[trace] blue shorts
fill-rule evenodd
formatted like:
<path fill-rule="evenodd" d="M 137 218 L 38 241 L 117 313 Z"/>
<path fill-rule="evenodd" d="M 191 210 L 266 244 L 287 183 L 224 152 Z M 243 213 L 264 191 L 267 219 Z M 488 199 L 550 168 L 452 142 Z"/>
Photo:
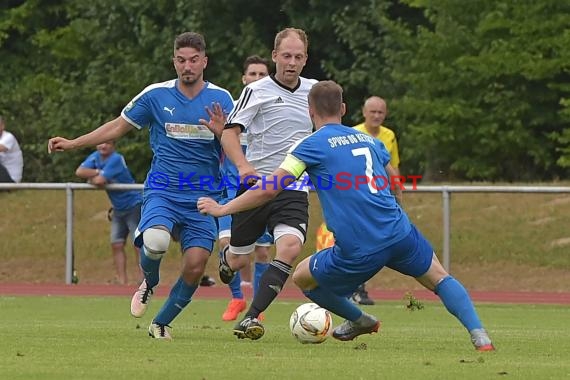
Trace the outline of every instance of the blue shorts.
<path fill-rule="evenodd" d="M 111 221 L 111 230 L 110 234 L 111 244 L 120 243 L 124 243 L 127 237 L 130 233 L 133 238 L 141 217 L 141 205 L 140 203 L 130 209 L 126 210 L 113 210 L 113 215 Z"/>
<path fill-rule="evenodd" d="M 213 248 L 217 232 L 217 222 L 215 218 L 208 215 L 204 215 L 199 212 L 195 201 L 174 200 L 168 197 L 168 193 L 163 192 L 159 193 L 152 193 L 145 197 L 143 203 L 141 220 L 139 224 L 135 238 L 135 245 L 140 248 L 143 244 L 142 233 L 148 228 L 161 225 L 166 227 L 172 236 L 179 238 L 181 246 L 183 252 L 192 247 L 201 247 L 211 252 Z M 172 233 L 176 227 L 175 235 Z"/>
<path fill-rule="evenodd" d="M 272 235 L 266 229 L 263 235 L 256 241 L 255 245 L 258 246 L 268 247 L 274 243 L 274 240 Z"/>
<path fill-rule="evenodd" d="M 430 267 L 434 251 L 428 240 L 412 225 L 409 235 L 391 246 L 366 256 L 354 257 L 345 257 L 335 253 L 335 246 L 322 250 L 311 256 L 310 261 L 310 272 L 320 286 L 329 290 L 337 295 L 345 297 L 350 295 L 356 290 L 358 286 L 367 281 L 376 274 L 384 267 L 388 267 L 406 275 L 416 278 L 426 273 Z"/>

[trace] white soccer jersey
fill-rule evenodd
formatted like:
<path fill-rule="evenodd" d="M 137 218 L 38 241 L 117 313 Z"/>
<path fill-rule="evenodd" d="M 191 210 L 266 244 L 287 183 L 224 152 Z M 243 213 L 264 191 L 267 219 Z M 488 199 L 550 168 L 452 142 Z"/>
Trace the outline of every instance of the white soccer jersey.
<path fill-rule="evenodd" d="M 8 173 L 14 182 L 20 182 L 22 178 L 23 166 L 23 155 L 17 140 L 13 134 L 4 130 L 0 135 L 0 145 L 3 145 L 7 150 L 4 152 L 0 152 L 0 162 L 6 169 Z"/>
<path fill-rule="evenodd" d="M 247 130 L 247 147 L 246 158 L 254 167 L 260 175 L 271 175 L 284 159 L 291 145 L 302 138 L 311 134 L 313 127 L 308 111 L 308 94 L 311 88 L 318 81 L 301 77 L 298 86 L 293 89 L 286 88 L 275 80 L 273 76 L 268 76 L 252 83 L 245 87 L 233 110 L 228 117 L 226 126 L 238 124 Z"/>

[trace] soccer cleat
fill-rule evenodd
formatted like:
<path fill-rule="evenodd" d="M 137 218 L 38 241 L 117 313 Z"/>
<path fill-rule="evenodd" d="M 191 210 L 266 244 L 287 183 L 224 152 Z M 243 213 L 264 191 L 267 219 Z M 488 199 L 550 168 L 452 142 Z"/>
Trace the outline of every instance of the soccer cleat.
<path fill-rule="evenodd" d="M 496 350 L 490 339 L 486 330 L 481 328 L 482 329 L 474 329 L 470 331 L 471 340 L 476 350 L 481 352 L 492 351 Z"/>
<path fill-rule="evenodd" d="M 152 288 L 147 287 L 146 280 L 143 280 L 141 284 L 133 296 L 131 302 L 131 314 L 136 318 L 142 317 L 145 313 L 153 293 Z"/>
<path fill-rule="evenodd" d="M 357 289 L 353 294 L 351 297 L 351 301 L 356 304 L 365 305 L 374 305 L 375 303 L 369 296 L 367 291 L 365 289 L 364 283 L 357 288 Z"/>
<path fill-rule="evenodd" d="M 252 340 L 256 340 L 261 338 L 264 334 L 265 330 L 257 318 L 253 318 L 248 316 L 236 325 L 233 330 L 234 334 L 239 338 L 237 339 L 243 339 L 247 338 Z"/>
<path fill-rule="evenodd" d="M 149 325 L 148 332 L 149 336 L 156 339 L 161 339 L 172 340 L 172 337 L 169 332 L 167 328 L 172 328 L 168 325 L 163 325 L 153 322 Z"/>
<path fill-rule="evenodd" d="M 495 348 L 493 344 L 487 344 L 489 345 L 477 346 L 475 347 L 477 351 L 482 352 L 496 351 L 495 350 Z"/>
<path fill-rule="evenodd" d="M 349 341 L 355 339 L 358 335 L 377 333 L 380 327 L 380 321 L 376 320 L 374 317 L 370 317 L 366 325 L 347 320 L 346 320 L 340 325 L 336 327 L 333 331 L 332 336 L 336 339 L 343 341 Z"/>
<path fill-rule="evenodd" d="M 207 275 L 202 276 L 202 277 L 199 285 L 203 287 L 210 287 L 215 285 L 216 284 L 215 280 L 211 277 Z"/>
<path fill-rule="evenodd" d="M 236 320 L 239 314 L 246 309 L 247 304 L 244 299 L 233 298 L 229 303 L 225 311 L 222 316 L 222 321 L 231 321 Z"/>
<path fill-rule="evenodd" d="M 228 284 L 232 281 L 236 274 L 230 267 L 227 262 L 226 257 L 226 252 L 228 251 L 228 247 L 227 247 L 222 251 L 220 251 L 219 256 L 219 276 L 221 280 L 224 284 Z"/>

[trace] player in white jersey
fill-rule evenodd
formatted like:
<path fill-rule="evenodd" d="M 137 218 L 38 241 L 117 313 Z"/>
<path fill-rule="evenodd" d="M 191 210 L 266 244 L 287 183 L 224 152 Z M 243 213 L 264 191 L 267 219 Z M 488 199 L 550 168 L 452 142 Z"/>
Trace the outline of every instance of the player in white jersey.
<path fill-rule="evenodd" d="M 188 32 L 177 36 L 174 42 L 173 64 L 177 74 L 177 79 L 148 86 L 125 107 L 120 116 L 89 133 L 72 140 L 56 137 L 49 140 L 48 147 L 49 151 L 65 151 L 116 139 L 133 129 L 149 128 L 150 140 L 153 158 L 145 184 L 142 214 L 135 238 L 135 244 L 141 248 L 141 265 L 145 278 L 131 299 L 131 314 L 135 317 L 142 317 L 146 310 L 155 286 L 159 283 L 159 269 L 161 260 L 168 247 L 172 236 L 179 238 L 183 255 L 182 273 L 172 289 L 168 298 L 149 326 L 149 335 L 154 338 L 172 339 L 167 327 L 190 301 L 199 284 L 216 238 L 217 226 L 214 218 L 202 215 L 197 211 L 196 202 L 200 196 L 208 195 L 219 199 L 221 191 L 220 159 L 221 147 L 219 140 L 223 129 L 208 128 L 200 123 L 209 117 L 205 108 L 214 103 L 219 105 L 220 112 L 229 113 L 233 107 L 233 101 L 228 91 L 203 80 L 203 72 L 207 65 L 206 46 L 204 39 L 200 34 Z"/>
<path fill-rule="evenodd" d="M 254 252 L 254 264 L 255 270 L 253 274 L 253 281 L 251 281 L 252 273 L 250 265 L 247 265 L 237 272 L 234 278 L 228 285 L 230 289 L 232 298 L 231 299 L 222 315 L 222 320 L 227 321 L 231 321 L 236 320 L 240 313 L 248 307 L 242 290 L 242 286 L 253 285 L 253 290 L 254 296 L 259 287 L 259 282 L 263 274 L 269 265 L 270 257 L 269 249 L 273 239 L 269 233 L 265 233 L 261 238 L 256 241 Z M 246 85 L 268 76 L 270 71 L 269 61 L 257 55 L 246 57 L 243 66 L 242 84 Z M 228 202 L 235 197 L 239 186 L 239 174 L 237 169 L 229 159 L 223 156 L 222 163 L 222 173 L 224 180 L 228 180 L 231 186 L 226 186 L 224 198 L 221 203 Z M 230 243 L 231 229 L 231 216 L 225 216 L 218 219 L 219 230 L 218 237 L 218 246 L 220 251 L 225 249 Z M 240 136 L 240 141 L 244 150 L 247 148 L 247 135 L 245 131 Z M 258 319 L 262 319 L 263 315 L 260 315 Z"/>
<path fill-rule="evenodd" d="M 23 157 L 21 149 L 15 136 L 11 133 L 5 130 L 5 122 L 2 116 L 0 116 L 0 182 L 20 182 L 22 178 L 23 166 Z"/>
<path fill-rule="evenodd" d="M 259 180 L 256 189 L 250 190 L 225 205 L 221 206 L 211 198 L 201 198 L 198 202 L 199 211 L 216 216 L 238 213 L 261 205 L 277 197 L 286 186 L 305 172 L 310 176 L 322 206 L 326 223 L 335 236 L 335 245 L 320 251 L 299 263 L 293 275 L 293 280 L 313 302 L 347 319 L 333 330 L 333 337 L 343 341 L 352 340 L 360 335 L 377 332 L 380 326 L 379 320 L 361 310 L 346 298 L 361 284 L 375 275 L 385 266 L 415 278 L 418 282 L 438 295 L 449 312 L 456 317 L 469 333 L 473 344 L 478 351 L 493 351 L 494 347 L 477 314 L 473 304 L 463 285 L 447 272 L 439 262 L 431 245 L 409 220 L 389 190 L 396 172 L 390 163 L 390 155 L 379 140 L 341 124 L 341 119 L 345 112 L 341 87 L 333 81 L 323 81 L 312 87 L 309 96 L 309 111 L 317 131 L 292 146 L 286 159 L 273 173 L 278 184 L 277 188 L 263 188 Z"/>
<path fill-rule="evenodd" d="M 307 94 L 315 81 L 299 76 L 307 60 L 308 39 L 303 29 L 287 28 L 276 34 L 272 58 L 276 66 L 275 74 L 252 83 L 245 87 L 232 112 L 228 117 L 222 137 L 222 144 L 225 152 L 238 169 L 242 185 L 254 178 L 269 176 L 284 158 L 290 145 L 312 133 L 312 124 L 308 112 Z M 225 284 L 231 281 L 235 273 L 249 263 L 249 255 L 254 249 L 255 242 L 267 228 L 275 240 L 276 256 L 260 280 L 259 288 L 244 318 L 234 328 L 234 334 L 239 338 L 259 339 L 264 333 L 264 329 L 257 317 L 269 306 L 281 290 L 290 274 L 292 265 L 300 253 L 305 240 L 308 221 L 308 189 L 298 189 L 285 191 L 268 205 L 232 216 L 231 236 L 229 249 L 222 251 L 220 257 L 220 277 Z M 240 132 L 247 129 L 247 154 L 243 154 L 239 139 Z M 246 190 L 243 185 L 238 192 L 238 196 Z M 276 186 L 268 182 L 265 186 Z"/>

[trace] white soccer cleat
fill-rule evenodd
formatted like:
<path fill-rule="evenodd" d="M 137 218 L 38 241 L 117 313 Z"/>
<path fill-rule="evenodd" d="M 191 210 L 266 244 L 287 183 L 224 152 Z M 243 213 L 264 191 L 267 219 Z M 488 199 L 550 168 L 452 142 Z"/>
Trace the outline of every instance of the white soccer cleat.
<path fill-rule="evenodd" d="M 152 288 L 148 288 L 146 280 L 143 280 L 141 284 L 133 296 L 131 302 L 131 313 L 133 317 L 138 318 L 142 317 L 145 313 L 153 293 Z"/>
<path fill-rule="evenodd" d="M 482 329 L 474 329 L 470 331 L 471 340 L 476 350 L 482 352 L 491 351 L 495 351 L 495 348 L 485 329 L 481 328 Z"/>
<path fill-rule="evenodd" d="M 161 339 L 172 340 L 172 337 L 169 332 L 167 328 L 171 327 L 167 325 L 161 325 L 154 322 L 150 324 L 148 331 L 149 336 L 156 339 Z"/>

